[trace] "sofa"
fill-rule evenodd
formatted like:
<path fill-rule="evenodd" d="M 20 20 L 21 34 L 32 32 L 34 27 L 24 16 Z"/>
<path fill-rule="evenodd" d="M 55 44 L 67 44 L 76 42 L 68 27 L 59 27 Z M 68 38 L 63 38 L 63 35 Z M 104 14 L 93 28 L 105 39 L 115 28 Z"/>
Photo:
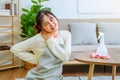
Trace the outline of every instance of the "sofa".
<path fill-rule="evenodd" d="M 97 46 L 98 46 L 99 42 L 97 38 L 98 36 L 98 32 L 102 32 L 106 35 L 104 36 L 105 38 L 105 44 L 107 48 L 120 48 L 120 20 L 118 19 L 60 19 L 59 22 L 59 29 L 62 30 L 69 30 L 71 32 L 72 38 L 72 53 L 71 57 L 69 61 L 65 63 L 65 65 L 72 64 L 84 64 L 79 62 L 78 62 L 74 59 L 75 55 L 79 54 L 84 51 L 91 50 L 96 50 Z"/>

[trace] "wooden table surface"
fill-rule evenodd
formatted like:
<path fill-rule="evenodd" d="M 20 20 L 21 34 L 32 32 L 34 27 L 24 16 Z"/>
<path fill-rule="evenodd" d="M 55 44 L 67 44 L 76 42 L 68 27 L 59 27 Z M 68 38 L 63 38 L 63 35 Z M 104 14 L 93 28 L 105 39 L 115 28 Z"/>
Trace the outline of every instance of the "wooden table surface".
<path fill-rule="evenodd" d="M 78 54 L 75 56 L 75 60 L 77 60 L 77 61 L 90 64 L 88 76 L 88 80 L 92 80 L 93 73 L 94 71 L 94 67 L 96 64 L 101 65 L 108 65 L 112 66 L 112 80 L 116 80 L 113 78 L 115 78 L 116 70 L 116 66 L 120 66 L 120 49 L 115 49 L 117 48 L 113 49 L 108 49 L 108 54 L 112 57 L 109 59 L 102 59 L 94 58 L 90 58 L 90 53 L 95 53 L 95 50 L 80 52 L 80 54 Z"/>

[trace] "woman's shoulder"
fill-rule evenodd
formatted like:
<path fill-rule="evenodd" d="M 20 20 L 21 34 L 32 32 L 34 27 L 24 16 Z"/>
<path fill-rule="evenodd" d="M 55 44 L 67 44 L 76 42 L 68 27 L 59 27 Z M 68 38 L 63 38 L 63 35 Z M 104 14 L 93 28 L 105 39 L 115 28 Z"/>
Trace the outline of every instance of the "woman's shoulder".
<path fill-rule="evenodd" d="M 44 39 L 40 33 L 38 34 L 36 34 L 35 37 L 36 38 L 40 40 L 44 40 Z"/>
<path fill-rule="evenodd" d="M 45 41 L 41 35 L 42 34 L 35 34 L 37 35 L 32 36 L 34 37 L 28 38 L 35 41 L 40 42 L 42 41 L 43 43 Z"/>

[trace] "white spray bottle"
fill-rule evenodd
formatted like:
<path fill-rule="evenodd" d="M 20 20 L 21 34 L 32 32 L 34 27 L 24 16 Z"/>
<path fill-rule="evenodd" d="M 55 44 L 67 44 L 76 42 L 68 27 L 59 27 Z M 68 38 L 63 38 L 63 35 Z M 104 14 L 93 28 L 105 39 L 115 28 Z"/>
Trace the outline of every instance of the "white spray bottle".
<path fill-rule="evenodd" d="M 100 42 L 96 51 L 96 53 L 97 53 L 102 56 L 107 56 L 107 49 L 104 42 L 104 33 L 103 32 L 99 32 L 99 33 L 98 39 Z"/>

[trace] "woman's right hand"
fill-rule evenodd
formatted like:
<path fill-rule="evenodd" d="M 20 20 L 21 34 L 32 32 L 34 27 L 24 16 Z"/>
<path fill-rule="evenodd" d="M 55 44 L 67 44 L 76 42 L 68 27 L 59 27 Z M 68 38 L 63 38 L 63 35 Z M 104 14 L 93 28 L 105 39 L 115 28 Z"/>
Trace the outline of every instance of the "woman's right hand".
<path fill-rule="evenodd" d="M 47 40 L 52 37 L 53 37 L 53 33 L 48 32 L 44 30 L 42 30 L 41 33 L 44 39 Z"/>
<path fill-rule="evenodd" d="M 37 64 L 35 68 L 36 72 L 37 72 L 39 68 L 39 64 Z"/>

